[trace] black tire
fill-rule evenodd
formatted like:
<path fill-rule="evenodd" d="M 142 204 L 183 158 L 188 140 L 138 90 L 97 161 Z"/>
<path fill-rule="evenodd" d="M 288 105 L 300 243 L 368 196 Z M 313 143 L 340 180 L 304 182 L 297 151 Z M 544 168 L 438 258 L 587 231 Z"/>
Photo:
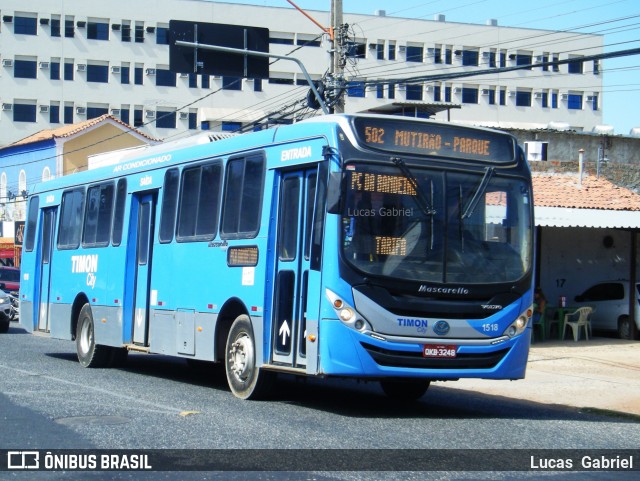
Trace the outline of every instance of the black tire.
<path fill-rule="evenodd" d="M 76 332 L 76 345 L 77 355 L 79 362 L 83 367 L 92 368 L 96 368 L 105 367 L 109 362 L 111 351 L 109 347 L 96 344 L 94 334 L 94 323 L 90 305 L 87 303 L 82 308 L 79 315 Z"/>
<path fill-rule="evenodd" d="M 400 401 L 415 401 L 422 397 L 427 391 L 430 385 L 430 380 L 411 379 L 413 380 L 384 380 L 380 381 L 380 385 L 385 394 L 392 399 Z"/>
<path fill-rule="evenodd" d="M 260 370 L 256 365 L 256 345 L 250 320 L 247 315 L 239 315 L 232 325 L 227 338 L 225 353 L 225 369 L 228 385 L 235 396 L 242 399 L 260 399 L 266 397 L 272 389 L 275 379 L 275 373 Z"/>
<path fill-rule="evenodd" d="M 7 333 L 9 329 L 10 325 L 10 320 L 8 319 L 4 319 L 6 320 L 0 320 L 0 333 Z"/>
<path fill-rule="evenodd" d="M 631 330 L 630 318 L 627 316 L 622 316 L 618 321 L 618 335 L 620 339 L 630 340 L 632 339 Z"/>

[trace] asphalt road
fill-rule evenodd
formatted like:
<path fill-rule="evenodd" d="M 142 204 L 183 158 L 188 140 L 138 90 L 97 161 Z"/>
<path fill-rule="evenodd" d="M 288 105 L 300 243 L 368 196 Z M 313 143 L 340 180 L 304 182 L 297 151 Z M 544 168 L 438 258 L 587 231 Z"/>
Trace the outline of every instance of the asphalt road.
<path fill-rule="evenodd" d="M 449 388 L 447 383 L 435 383 L 419 402 L 404 405 L 387 399 L 376 384 L 334 379 L 329 382 L 281 377 L 273 400 L 258 402 L 237 400 L 229 393 L 222 369 L 193 370 L 182 360 L 153 355 L 131 354 L 124 369 L 83 369 L 77 362 L 74 343 L 27 334 L 14 323 L 9 333 L 0 336 L 0 449 L 254 449 L 451 449 L 636 449 L 640 446 L 639 420 Z M 459 479 L 536 479 L 542 475 L 571 479 L 611 479 L 614 473 L 593 472 L 475 473 L 465 472 L 399 473 L 327 473 L 157 473 L 138 474 L 86 473 L 29 473 L 29 479 Z M 637 472 L 616 473 L 616 479 L 637 479 Z M 0 479 L 18 479 L 4 476 L 17 473 L 0 472 Z"/>

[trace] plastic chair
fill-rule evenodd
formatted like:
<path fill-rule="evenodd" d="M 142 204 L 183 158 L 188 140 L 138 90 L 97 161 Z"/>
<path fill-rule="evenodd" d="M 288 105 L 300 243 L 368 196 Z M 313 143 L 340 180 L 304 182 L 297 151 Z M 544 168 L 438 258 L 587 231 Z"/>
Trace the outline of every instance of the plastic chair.
<path fill-rule="evenodd" d="M 560 322 L 557 316 L 556 308 L 552 307 L 548 307 L 545 311 L 545 326 L 546 330 L 545 335 L 551 339 L 552 327 L 555 325 L 557 328 L 557 337 L 560 338 Z"/>
<path fill-rule="evenodd" d="M 561 339 L 564 339 L 567 327 L 570 326 L 572 330 L 574 341 L 578 341 L 581 326 L 584 327 L 586 341 L 589 339 L 590 323 L 590 316 L 593 310 L 593 308 L 587 306 L 576 309 L 576 312 L 565 314 L 563 334 Z M 570 320 L 571 318 L 575 319 L 577 316 L 577 320 Z"/>

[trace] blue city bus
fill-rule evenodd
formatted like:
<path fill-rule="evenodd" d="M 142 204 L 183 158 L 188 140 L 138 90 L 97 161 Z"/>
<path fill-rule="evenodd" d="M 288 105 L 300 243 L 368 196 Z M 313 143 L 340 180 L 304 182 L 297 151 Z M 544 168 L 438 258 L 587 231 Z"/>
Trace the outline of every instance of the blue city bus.
<path fill-rule="evenodd" d="M 30 193 L 22 261 L 21 322 L 27 331 L 75 341 L 79 363 L 86 368 L 120 365 L 130 351 L 175 356 L 203 365 L 202 361 L 223 363 L 232 394 L 245 399 L 266 396 L 278 373 L 320 377 L 341 377 L 377 381 L 388 396 L 408 399 L 422 397 L 432 381 L 464 378 L 523 379 L 531 336 L 533 233 L 533 206 L 530 170 L 514 137 L 506 133 L 403 117 L 368 115 L 328 115 L 289 125 L 212 141 L 202 134 L 193 141 L 166 143 L 125 154 L 114 164 L 42 182 Z"/>

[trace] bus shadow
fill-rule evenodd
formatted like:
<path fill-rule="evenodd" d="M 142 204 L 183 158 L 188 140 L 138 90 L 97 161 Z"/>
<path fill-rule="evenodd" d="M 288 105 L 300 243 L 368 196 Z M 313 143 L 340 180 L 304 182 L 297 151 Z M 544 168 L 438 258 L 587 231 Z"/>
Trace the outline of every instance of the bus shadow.
<path fill-rule="evenodd" d="M 262 402 L 293 405 L 298 408 L 320 411 L 341 416 L 372 419 L 510 419 L 534 420 L 599 421 L 626 423 L 640 423 L 640 417 L 621 413 L 582 409 L 558 404 L 550 405 L 532 401 L 509 398 L 504 396 L 473 392 L 447 387 L 447 383 L 434 383 L 423 397 L 416 401 L 399 401 L 387 397 L 377 383 L 344 379 L 328 379 L 304 378 L 291 375 L 279 374 L 271 396 Z M 223 365 L 204 362 L 188 363 L 183 359 L 158 355 L 130 354 L 125 365 L 116 369 L 138 375 L 150 376 L 168 381 L 210 388 L 230 395 Z M 77 363 L 76 353 L 58 353 L 48 353 L 46 356 Z"/>

